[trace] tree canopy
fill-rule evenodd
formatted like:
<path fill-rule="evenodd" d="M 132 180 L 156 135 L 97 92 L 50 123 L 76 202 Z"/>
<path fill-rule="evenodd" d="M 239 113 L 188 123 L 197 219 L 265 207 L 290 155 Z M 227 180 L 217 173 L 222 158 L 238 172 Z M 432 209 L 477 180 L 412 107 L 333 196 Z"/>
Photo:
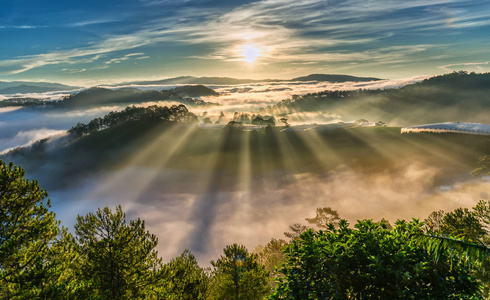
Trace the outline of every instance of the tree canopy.
<path fill-rule="evenodd" d="M 233 244 L 225 247 L 223 251 L 224 253 L 217 261 L 210 261 L 213 267 L 211 287 L 211 299 L 220 299 L 249 300 L 262 299 L 269 293 L 268 278 L 269 274 L 264 267 L 257 262 L 257 255 L 249 253 L 245 247 L 237 244 Z"/>
<path fill-rule="evenodd" d="M 294 240 L 285 248 L 286 262 L 281 272 L 285 277 L 279 279 L 277 287 L 270 299 L 346 299 L 350 298 L 363 299 L 464 299 L 478 294 L 478 283 L 463 266 L 451 267 L 442 256 L 437 262 L 422 246 L 413 241 L 411 235 L 422 231 L 422 224 L 416 220 L 410 222 L 398 221 L 392 230 L 387 229 L 386 225 L 368 220 L 359 221 L 353 228 L 349 228 L 347 221 L 341 219 L 338 230 L 331 224 L 327 230 L 314 231 L 311 229 L 302 234 L 299 239 Z"/>
<path fill-rule="evenodd" d="M 0 160 L 0 287 L 0 299 L 15 298 L 23 299 L 48 296 L 55 288 L 47 282 L 59 275 L 55 273 L 56 265 L 47 259 L 53 255 L 50 245 L 56 240 L 59 232 L 59 222 L 55 219 L 55 215 L 50 209 L 50 201 L 45 199 L 49 194 L 39 186 L 38 182 L 25 179 L 25 171 L 21 168 Z"/>
<path fill-rule="evenodd" d="M 108 208 L 98 209 L 95 214 L 90 213 L 85 216 L 78 216 L 75 226 L 76 240 L 76 249 L 80 256 L 79 271 L 86 294 L 96 299 L 132 299 L 144 297 L 151 285 L 156 285 L 160 276 L 158 271 L 161 269 L 162 263 L 155 249 L 158 242 L 156 236 L 145 230 L 145 222 L 139 219 L 131 221 L 127 225 L 125 215 L 121 206 L 117 206 L 114 212 Z"/>
<path fill-rule="evenodd" d="M 93 119 L 87 124 L 80 123 L 68 130 L 68 133 L 75 136 L 81 136 L 89 134 L 91 132 L 103 130 L 103 129 L 113 127 L 123 123 L 134 121 L 144 121 L 148 122 L 161 121 L 165 121 L 185 123 L 194 123 L 198 120 L 197 116 L 192 113 L 183 105 L 174 105 L 170 107 L 153 105 L 154 106 L 144 107 L 129 106 L 119 112 L 114 111 L 109 113 L 103 117 Z"/>

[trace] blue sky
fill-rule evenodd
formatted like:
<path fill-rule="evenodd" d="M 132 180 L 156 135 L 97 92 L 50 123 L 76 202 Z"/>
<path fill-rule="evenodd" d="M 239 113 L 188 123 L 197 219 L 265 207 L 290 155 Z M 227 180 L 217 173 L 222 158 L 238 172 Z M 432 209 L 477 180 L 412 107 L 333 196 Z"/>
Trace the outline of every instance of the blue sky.
<path fill-rule="evenodd" d="M 138 79 L 154 79 L 186 75 L 203 76 L 227 76 L 241 78 L 288 78 L 315 73 L 329 73 L 396 78 L 447 73 L 456 70 L 490 72 L 490 1 L 486 0 L 309 0 L 297 1 L 275 0 L 247 1 L 173 0 L 95 0 L 75 1 L 3 0 L 0 5 L 0 37 L 3 42 L 0 51 L 0 80 L 42 80 L 76 84 L 96 84 Z"/>

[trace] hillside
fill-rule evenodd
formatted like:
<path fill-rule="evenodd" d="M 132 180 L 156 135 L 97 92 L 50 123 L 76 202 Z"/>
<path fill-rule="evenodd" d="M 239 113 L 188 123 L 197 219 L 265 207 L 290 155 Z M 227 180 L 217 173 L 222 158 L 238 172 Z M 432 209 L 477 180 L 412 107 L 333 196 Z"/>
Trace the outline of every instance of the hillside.
<path fill-rule="evenodd" d="M 316 81 L 339 82 L 343 82 L 350 81 L 357 82 L 379 80 L 378 78 L 369 78 L 346 75 L 318 74 L 311 74 L 311 75 L 289 79 L 239 79 L 227 77 L 203 77 L 185 76 L 153 81 L 141 81 L 127 82 L 122 84 L 129 85 L 131 84 L 136 85 L 164 85 L 187 84 L 229 85 L 253 83 L 264 82 L 276 82 L 299 81 Z"/>
<path fill-rule="evenodd" d="M 51 187 L 58 187 L 70 185 L 90 174 L 103 170 L 108 166 L 114 165 L 126 156 L 141 149 L 146 144 L 152 141 L 145 137 L 151 132 L 161 134 L 175 127 L 177 131 L 187 128 L 197 122 L 197 116 L 187 110 L 184 105 L 174 105 L 170 107 L 155 106 L 143 107 L 129 107 L 119 112 L 111 112 L 103 117 L 94 119 L 87 124 L 79 123 L 70 128 L 66 135 L 38 141 L 28 147 L 17 148 L 1 156 L 1 159 L 16 161 L 23 164 L 34 174 L 45 174 L 39 177 L 44 184 Z M 161 149 L 165 151 L 165 146 Z"/>
<path fill-rule="evenodd" d="M 292 98 L 263 109 L 259 112 L 286 116 L 306 112 L 327 112 L 338 116 L 344 120 L 354 120 L 362 118 L 375 122 L 381 120 L 387 123 L 394 122 L 399 125 L 408 125 L 426 123 L 435 123 L 451 121 L 489 123 L 488 114 L 484 112 L 490 111 L 490 95 L 488 91 L 490 84 L 490 75 L 461 72 L 457 72 L 445 75 L 433 77 L 418 83 L 395 89 L 374 90 L 336 91 L 326 91 L 296 96 Z"/>
<path fill-rule="evenodd" d="M 185 86 L 181 86 L 168 90 L 182 97 L 193 97 L 212 96 L 219 96 L 219 93 L 215 92 L 214 90 L 209 88 L 202 85 L 187 85 Z"/>
<path fill-rule="evenodd" d="M 347 75 L 343 75 L 321 74 L 312 74 L 310 75 L 301 77 L 297 77 L 290 80 L 293 81 L 308 81 L 331 82 L 349 82 L 347 81 L 354 82 L 377 81 L 382 80 L 378 78 L 366 77 L 359 77 Z"/>
<path fill-rule="evenodd" d="M 157 91 L 153 90 L 144 91 L 134 88 L 126 88 L 114 90 L 98 87 L 94 87 L 66 97 L 56 105 L 64 107 L 76 107 L 97 106 L 111 104 L 138 103 L 153 101 L 173 101 L 188 105 L 203 105 L 208 104 L 202 100 L 191 98 L 188 97 L 196 97 L 213 95 L 219 95 L 215 91 L 203 86 L 185 86 L 174 89 Z"/>
<path fill-rule="evenodd" d="M 19 106 L 45 106 L 53 108 L 82 108 L 115 104 L 132 104 L 154 101 L 171 101 L 180 103 L 191 106 L 204 105 L 211 104 L 204 101 L 192 97 L 211 96 L 216 96 L 220 94 L 213 90 L 201 85 L 193 85 L 178 87 L 173 89 L 160 91 L 152 90 L 143 91 L 135 88 L 123 88 L 114 90 L 98 87 L 93 87 L 65 97 L 60 101 L 45 101 L 41 99 L 31 98 L 18 98 L 20 97 L 11 98 L 0 101 L 0 107 Z"/>
<path fill-rule="evenodd" d="M 0 81 L 0 94 L 12 94 L 35 93 L 39 93 L 51 91 L 56 91 L 73 90 L 79 87 L 64 85 L 65 84 L 42 82 L 15 81 L 8 82 L 4 81 Z"/>
<path fill-rule="evenodd" d="M 120 113 L 111 113 L 104 117 L 95 119 L 87 124 L 79 124 L 70 129 L 68 135 L 62 138 L 41 140 L 30 147 L 15 149 L 0 158 L 23 166 L 45 186 L 52 188 L 74 186 L 88 177 L 114 170 L 129 168 L 149 168 L 163 174 L 171 169 L 172 176 L 159 177 L 149 184 L 160 189 L 187 192 L 195 191 L 198 178 L 210 178 L 214 181 L 213 189 L 224 191 L 235 189 L 241 183 L 244 152 L 249 157 L 250 175 L 257 186 L 271 182 L 286 184 L 292 175 L 311 173 L 327 175 L 330 170 L 348 169 L 363 175 L 392 173 L 397 177 L 399 170 L 411 165 L 419 165 L 437 170 L 433 185 L 444 184 L 462 176 L 469 178 L 478 158 L 486 154 L 490 146 L 490 137 L 459 134 L 429 134 L 400 135 L 400 128 L 384 127 L 361 127 L 332 131 L 279 132 L 283 127 L 247 132 L 230 127 L 222 129 L 202 129 L 192 124 L 197 118 L 182 106 L 166 116 L 183 116 L 184 120 L 171 117 L 160 118 L 154 106 L 147 110 L 140 108 L 128 108 Z"/>

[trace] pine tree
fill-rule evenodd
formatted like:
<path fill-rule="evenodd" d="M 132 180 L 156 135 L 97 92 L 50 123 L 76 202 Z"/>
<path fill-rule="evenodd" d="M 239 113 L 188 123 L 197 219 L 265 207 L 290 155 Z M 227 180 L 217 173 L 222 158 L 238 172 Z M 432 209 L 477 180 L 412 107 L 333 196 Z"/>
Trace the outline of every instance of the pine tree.
<path fill-rule="evenodd" d="M 0 299 L 30 299 L 38 297 L 44 298 L 56 294 L 57 285 L 63 280 L 60 276 L 63 268 L 58 265 L 59 261 L 53 260 L 53 249 L 51 245 L 57 237 L 59 232 L 59 223 L 55 218 L 55 214 L 50 211 L 50 201 L 45 199 L 48 195 L 46 191 L 40 188 L 38 182 L 25 179 L 25 171 L 21 168 L 0 160 Z"/>
<path fill-rule="evenodd" d="M 139 219 L 130 221 L 127 225 L 125 215 L 121 206 L 117 206 L 114 212 L 108 208 L 98 209 L 95 214 L 89 213 L 85 217 L 79 216 L 75 225 L 76 241 L 75 248 L 80 256 L 78 275 L 82 282 L 80 292 L 93 299 L 132 299 L 145 298 L 153 287 L 160 280 L 162 263 L 155 249 L 158 242 L 157 237 L 145 230 L 145 222 Z"/>

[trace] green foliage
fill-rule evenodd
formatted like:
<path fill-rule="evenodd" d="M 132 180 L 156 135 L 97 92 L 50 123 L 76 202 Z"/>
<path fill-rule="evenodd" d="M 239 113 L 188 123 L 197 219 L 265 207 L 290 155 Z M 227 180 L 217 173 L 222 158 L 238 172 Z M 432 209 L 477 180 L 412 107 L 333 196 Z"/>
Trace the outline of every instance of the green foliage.
<path fill-rule="evenodd" d="M 338 230 L 332 224 L 326 231 L 314 231 L 310 229 L 301 235 L 301 239 L 294 240 L 285 248 L 286 262 L 281 271 L 285 278 L 278 280 L 278 286 L 270 298 L 275 299 L 428 299 L 467 299 L 478 295 L 478 285 L 463 266 L 451 266 L 444 256 L 437 261 L 421 246 L 414 241 L 411 236 L 422 232 L 422 224 L 415 220 L 411 222 L 397 221 L 392 231 L 381 224 L 368 220 L 359 221 L 352 229 L 345 220 L 340 220 Z"/>
<path fill-rule="evenodd" d="M 62 280 L 58 262 L 52 259 L 59 249 L 50 247 L 50 243 L 54 242 L 59 232 L 59 222 L 55 220 L 55 214 L 49 210 L 51 201 L 45 199 L 48 195 L 46 191 L 40 188 L 38 182 L 25 179 L 25 171 L 21 168 L 0 160 L 0 299 L 28 299 L 53 296 L 59 284 Z"/>
<path fill-rule="evenodd" d="M 424 221 L 424 226 L 425 232 L 437 232 L 440 230 L 440 226 L 442 225 L 445 213 L 443 210 L 438 210 L 440 211 L 435 211 L 430 214 Z"/>
<path fill-rule="evenodd" d="M 211 265 L 213 266 L 211 287 L 210 294 L 211 299 L 223 300 L 227 299 L 242 300 L 248 300 L 263 299 L 269 293 L 268 278 L 269 275 L 265 268 L 257 262 L 257 255 L 248 253 L 247 249 L 241 245 L 234 244 L 224 247 L 224 253 L 217 261 L 211 261 Z"/>
<path fill-rule="evenodd" d="M 429 253 L 434 255 L 437 260 L 441 254 L 449 256 L 450 258 L 454 258 L 460 263 L 466 264 L 471 267 L 476 266 L 480 267 L 490 254 L 490 248 L 489 248 L 482 244 L 477 244 L 469 242 L 466 240 L 439 235 L 421 234 L 416 236 L 416 239 L 426 248 Z"/>
<path fill-rule="evenodd" d="M 425 225 L 428 230 L 428 234 L 416 236 L 420 243 L 431 253 L 438 257 L 442 253 L 452 258 L 459 263 L 469 266 L 474 270 L 475 276 L 481 284 L 481 288 L 484 296 L 488 298 L 490 291 L 490 273 L 487 271 L 490 267 L 490 250 L 489 246 L 490 242 L 489 228 L 490 222 L 490 201 L 486 201 L 480 200 L 478 204 L 471 210 L 460 208 L 446 214 L 443 211 L 433 212 L 426 221 L 430 226 Z"/>
<path fill-rule="evenodd" d="M 164 268 L 164 298 L 169 300 L 173 299 L 178 300 L 202 300 L 206 299 L 209 283 L 209 278 L 205 270 L 199 266 L 197 261 L 189 250 L 185 250 L 181 255 L 171 260 Z"/>
<path fill-rule="evenodd" d="M 452 212 L 445 214 L 441 225 L 439 229 L 441 233 L 447 234 L 454 237 L 463 239 L 466 241 L 476 243 L 481 243 L 481 240 L 486 233 L 476 216 L 466 208 L 458 208 Z"/>
<path fill-rule="evenodd" d="M 155 249 L 157 242 L 156 236 L 146 231 L 144 221 L 137 219 L 126 223 L 125 215 L 119 205 L 113 213 L 109 208 L 99 209 L 95 214 L 89 213 L 85 217 L 79 216 L 75 225 L 76 241 L 75 249 L 80 256 L 79 258 L 77 274 L 81 284 L 79 294 L 89 296 L 93 299 L 127 299 L 144 298 L 161 277 L 160 271 L 162 264 Z"/>
<path fill-rule="evenodd" d="M 478 219 L 482 227 L 486 232 L 485 243 L 489 244 L 489 240 L 490 222 L 490 201 L 488 201 L 480 200 L 477 205 L 473 208 L 473 212 L 474 216 Z"/>

